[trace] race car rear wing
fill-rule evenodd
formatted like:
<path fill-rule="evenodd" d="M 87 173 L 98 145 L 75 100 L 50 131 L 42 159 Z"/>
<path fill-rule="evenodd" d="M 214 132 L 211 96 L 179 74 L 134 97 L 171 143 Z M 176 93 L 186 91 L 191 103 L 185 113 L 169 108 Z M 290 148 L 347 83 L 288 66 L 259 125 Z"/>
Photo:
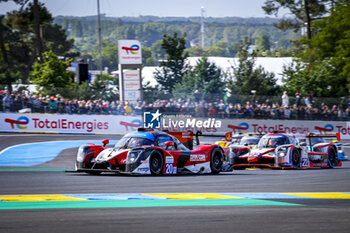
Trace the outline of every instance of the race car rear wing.
<path fill-rule="evenodd" d="M 192 131 L 184 132 L 176 132 L 164 131 L 167 133 L 177 138 L 182 144 L 188 148 L 188 149 L 193 150 L 193 137 L 194 135 Z"/>
<path fill-rule="evenodd" d="M 321 134 L 309 133 L 305 136 L 308 137 L 321 137 L 332 138 L 336 137 L 338 141 L 341 141 L 341 138 L 340 133 L 332 134 Z"/>
<path fill-rule="evenodd" d="M 332 134 L 320 134 L 308 133 L 306 136 L 306 137 L 309 141 L 309 145 L 313 145 L 312 144 L 311 138 L 313 137 L 317 137 L 332 138 L 337 138 L 338 141 L 341 141 L 341 138 L 340 133 Z"/>
<path fill-rule="evenodd" d="M 184 132 L 173 132 L 166 130 L 159 130 L 160 131 L 165 132 L 170 135 L 174 136 L 176 138 L 189 149 L 192 150 L 193 150 L 193 137 L 194 135 L 192 131 Z M 159 131 L 158 130 L 145 128 L 138 128 L 138 131 L 148 132 L 157 131 Z"/>

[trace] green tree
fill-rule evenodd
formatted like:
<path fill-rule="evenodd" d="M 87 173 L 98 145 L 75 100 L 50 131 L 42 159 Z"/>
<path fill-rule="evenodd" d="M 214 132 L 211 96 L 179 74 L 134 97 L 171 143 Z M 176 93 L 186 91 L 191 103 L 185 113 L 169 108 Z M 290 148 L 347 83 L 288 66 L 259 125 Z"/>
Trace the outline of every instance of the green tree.
<path fill-rule="evenodd" d="M 118 54 L 118 46 L 109 41 L 105 40 L 103 40 L 102 43 L 102 61 L 103 67 L 108 67 L 110 71 L 111 70 L 115 70 L 118 69 L 118 58 L 117 54 Z M 99 48 L 98 43 L 93 47 L 92 51 L 92 55 L 95 61 L 95 66 L 96 64 L 98 68 L 99 66 L 98 61 L 99 63 Z"/>
<path fill-rule="evenodd" d="M 223 73 L 220 68 L 217 67 L 214 63 L 210 63 L 207 57 L 203 57 L 198 60 L 196 66 L 184 75 L 182 83 L 177 83 L 175 87 L 174 92 L 175 96 L 182 97 L 184 98 L 189 96 L 193 97 L 194 90 L 199 90 L 200 93 L 203 94 L 205 99 L 207 100 L 222 99 L 224 92 L 225 86 L 225 82 L 222 77 L 223 77 Z"/>
<path fill-rule="evenodd" d="M 303 95 L 308 95 L 312 90 L 317 97 L 328 97 L 345 96 L 340 93 L 344 94 L 344 90 L 346 87 L 342 81 L 336 78 L 337 76 L 332 68 L 332 66 L 329 61 L 324 61 L 316 66 L 314 69 L 307 69 L 306 65 L 300 62 L 296 62 L 287 67 L 284 68 L 283 75 L 283 79 L 285 83 L 283 89 L 294 93 L 298 91 Z"/>
<path fill-rule="evenodd" d="M 35 61 L 41 62 L 42 58 L 37 60 L 39 56 L 38 51 L 46 51 L 51 50 L 60 56 L 74 56 L 77 54 L 70 51 L 74 42 L 73 40 L 68 40 L 63 29 L 58 25 L 52 23 L 53 19 L 51 15 L 44 5 L 40 4 L 35 1 L 34 4 L 30 3 L 23 6 L 20 10 L 7 13 L 6 17 L 2 20 L 0 33 L 3 40 L 0 44 L 7 45 L 7 50 L 6 54 L 2 53 L 2 57 L 7 57 L 9 67 L 20 72 L 23 83 L 27 83 L 27 79 Z M 36 31 L 37 23 L 40 22 L 41 38 L 44 42 L 38 42 Z M 39 12 L 39 19 L 35 20 L 36 10 Z M 25 3 L 29 1 L 20 1 L 19 2 Z"/>
<path fill-rule="evenodd" d="M 229 54 L 228 43 L 225 41 L 220 41 L 214 45 L 213 46 L 206 49 L 206 54 L 207 52 L 208 56 L 218 56 L 227 57 Z"/>
<path fill-rule="evenodd" d="M 155 60 L 153 55 L 152 52 L 151 48 L 145 47 L 143 45 L 142 50 L 142 59 L 143 65 L 148 66 L 155 66 L 156 64 L 156 60 Z"/>
<path fill-rule="evenodd" d="M 302 59 L 293 67 L 286 67 L 285 77 L 286 85 L 292 88 L 300 89 L 310 91 L 317 91 L 318 95 L 325 97 L 345 96 L 349 94 L 350 86 L 350 5 L 349 1 L 343 0 L 337 2 L 334 8 L 329 16 L 314 22 L 313 26 L 318 33 L 309 40 L 310 47 L 304 50 L 298 56 Z"/>
<path fill-rule="evenodd" d="M 311 24 L 312 21 L 324 15 L 328 12 L 327 9 L 326 4 L 330 2 L 334 2 L 334 0 L 273 0 L 266 0 L 264 4 L 263 9 L 268 15 L 273 15 L 273 14 L 277 16 L 280 9 L 284 8 L 290 11 L 294 18 L 285 18 L 280 21 L 276 26 L 281 29 L 284 30 L 291 28 L 298 30 L 306 26 L 306 34 L 308 39 L 311 39 L 312 35 Z"/>
<path fill-rule="evenodd" d="M 189 55 L 189 56 L 193 57 L 200 56 L 207 56 L 207 52 L 205 50 L 204 51 L 202 47 L 190 47 L 192 48 L 187 48 L 186 51 Z"/>
<path fill-rule="evenodd" d="M 266 52 L 264 51 L 270 50 L 270 42 L 269 38 L 266 34 L 262 34 L 256 39 L 256 43 L 257 49 L 260 53 L 262 52 Z"/>
<path fill-rule="evenodd" d="M 9 68 L 9 66 L 1 62 L 0 63 L 0 89 L 4 88 L 4 86 L 6 86 L 8 90 L 12 91 L 12 83 L 21 78 L 21 76 L 20 72 Z"/>
<path fill-rule="evenodd" d="M 43 88 L 43 91 L 51 94 L 55 88 L 66 87 L 72 87 L 75 85 L 73 82 L 74 73 L 66 70 L 71 64 L 71 60 L 60 60 L 57 55 L 55 55 L 52 51 L 48 51 L 43 53 L 43 61 L 41 64 L 37 62 L 33 65 L 33 70 L 31 74 L 33 83 L 38 85 L 38 86 Z"/>
<path fill-rule="evenodd" d="M 92 82 L 90 86 L 93 94 L 91 98 L 94 99 L 102 99 L 112 101 L 119 99 L 119 83 L 117 79 L 107 74 L 103 74 L 102 77 L 99 75 L 97 75 L 96 79 Z M 110 84 L 111 82 L 109 81 L 113 81 L 116 85 L 112 85 Z"/>
<path fill-rule="evenodd" d="M 233 72 L 231 79 L 228 82 L 228 88 L 232 95 L 250 95 L 252 90 L 255 90 L 257 95 L 265 95 L 269 96 L 279 94 L 279 88 L 276 84 L 276 80 L 273 73 L 266 72 L 263 67 L 260 66 L 256 68 L 254 67 L 256 55 L 254 51 L 251 55 L 249 52 L 249 48 L 251 44 L 251 40 L 247 38 L 243 41 L 242 41 L 237 55 L 239 59 L 239 63 L 238 66 L 232 66 Z"/>
<path fill-rule="evenodd" d="M 154 59 L 158 62 L 160 60 L 162 60 L 166 58 L 166 52 L 162 47 L 162 40 L 157 40 L 151 47 L 152 52 Z"/>
<path fill-rule="evenodd" d="M 176 83 L 181 83 L 184 75 L 188 70 L 188 66 L 186 65 L 185 61 L 188 56 L 188 52 L 185 52 L 186 45 L 186 41 L 185 39 L 186 33 L 184 33 L 183 37 L 178 37 L 177 31 L 174 31 L 173 36 L 166 34 L 163 35 L 162 43 L 162 47 L 166 52 L 167 55 L 166 60 L 160 63 L 160 69 L 155 72 L 155 78 L 161 86 L 161 88 L 167 92 L 171 93 Z"/>
<path fill-rule="evenodd" d="M 231 57 L 235 57 L 239 49 L 239 43 L 235 43 L 231 44 L 228 48 L 230 58 Z"/>

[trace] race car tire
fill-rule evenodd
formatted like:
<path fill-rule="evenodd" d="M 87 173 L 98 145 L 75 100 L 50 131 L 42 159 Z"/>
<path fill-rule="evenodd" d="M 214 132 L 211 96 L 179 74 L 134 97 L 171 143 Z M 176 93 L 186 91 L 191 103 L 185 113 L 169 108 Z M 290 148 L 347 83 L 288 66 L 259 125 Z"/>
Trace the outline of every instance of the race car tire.
<path fill-rule="evenodd" d="M 220 173 L 221 170 L 222 172 L 223 163 L 224 159 L 224 155 L 221 149 L 219 148 L 214 148 L 211 153 L 211 157 L 210 164 L 211 172 L 212 174 L 216 174 Z"/>
<path fill-rule="evenodd" d="M 85 173 L 92 175 L 98 175 L 102 173 L 99 171 L 89 171 Z"/>
<path fill-rule="evenodd" d="M 332 147 L 330 147 L 327 155 L 327 160 L 328 166 L 329 168 L 333 168 L 337 166 L 338 162 L 337 158 L 336 157 L 336 152 L 334 148 Z"/>
<path fill-rule="evenodd" d="M 150 158 L 150 171 L 152 175 L 161 175 L 163 171 L 163 156 L 160 151 L 155 150 L 151 153 Z"/>
<path fill-rule="evenodd" d="M 298 150 L 294 149 L 293 148 L 292 155 L 292 164 L 294 168 L 295 166 L 295 168 L 300 166 L 300 156 L 301 158 L 300 153 Z"/>

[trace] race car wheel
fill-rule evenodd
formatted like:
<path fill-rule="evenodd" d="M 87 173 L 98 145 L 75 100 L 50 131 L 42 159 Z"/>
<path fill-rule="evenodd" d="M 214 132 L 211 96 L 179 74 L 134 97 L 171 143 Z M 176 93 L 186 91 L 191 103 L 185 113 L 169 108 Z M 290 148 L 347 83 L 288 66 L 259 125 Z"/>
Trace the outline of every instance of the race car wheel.
<path fill-rule="evenodd" d="M 336 156 L 336 152 L 334 148 L 332 147 L 330 147 L 328 153 L 327 157 L 328 161 L 327 161 L 329 168 L 332 168 L 337 166 L 338 162 Z"/>
<path fill-rule="evenodd" d="M 163 157 L 161 153 L 158 151 L 156 150 L 152 152 L 150 156 L 150 171 L 152 175 L 158 175 L 162 174 L 163 168 Z"/>
<path fill-rule="evenodd" d="M 299 167 L 300 163 L 300 154 L 298 150 L 294 149 L 292 153 L 292 163 L 294 167 Z"/>
<path fill-rule="evenodd" d="M 222 150 L 221 150 L 218 148 L 214 148 L 211 153 L 211 159 L 210 163 L 211 173 L 214 174 L 218 174 L 222 170 L 224 157 Z"/>

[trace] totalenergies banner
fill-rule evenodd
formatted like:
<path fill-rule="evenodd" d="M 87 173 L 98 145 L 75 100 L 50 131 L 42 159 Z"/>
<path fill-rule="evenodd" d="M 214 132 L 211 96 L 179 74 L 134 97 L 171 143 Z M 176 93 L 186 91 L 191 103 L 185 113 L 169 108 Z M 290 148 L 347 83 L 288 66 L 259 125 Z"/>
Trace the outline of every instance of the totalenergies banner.
<path fill-rule="evenodd" d="M 0 132 L 23 132 L 58 133 L 93 134 L 123 134 L 133 131 L 142 126 L 142 116 L 89 115 L 30 114 L 0 113 Z M 295 135 L 304 135 L 310 132 L 321 134 L 332 133 L 340 133 L 342 139 L 350 139 L 350 122 L 320 121 L 271 120 L 254 120 L 222 119 L 209 118 L 169 117 L 164 116 L 161 120 L 162 128 L 172 131 L 201 131 L 205 134 L 218 134 L 223 135 L 227 132 L 231 131 L 234 133 L 256 133 L 260 134 L 271 133 L 275 131 L 281 131 Z"/>
<path fill-rule="evenodd" d="M 340 133 L 342 139 L 350 139 L 350 122 L 320 121 L 307 121 L 285 120 L 248 120 L 244 119 L 240 120 L 236 119 L 226 119 L 204 118 L 194 118 L 178 117 L 164 116 L 162 119 L 162 128 L 171 131 L 184 131 L 182 132 L 191 131 L 200 131 L 205 134 L 223 135 L 227 132 L 231 131 L 234 133 L 250 133 L 261 134 L 272 133 L 276 131 L 283 132 L 294 135 L 304 135 L 307 133 L 327 134 Z"/>
<path fill-rule="evenodd" d="M 103 115 L 75 115 L 31 114 L 0 113 L 0 132 L 29 132 L 52 133 L 62 133 L 85 134 L 124 134 L 136 130 L 140 127 L 142 121 L 141 116 L 125 116 Z"/>
<path fill-rule="evenodd" d="M 276 131 L 284 132 L 288 134 L 297 135 L 305 135 L 306 133 L 329 134 L 340 133 L 343 139 L 350 139 L 350 122 L 324 121 L 307 121 L 285 120 L 223 120 L 223 128 L 226 128 L 235 133 L 245 132 L 250 133 L 264 134 L 268 133 L 272 133 Z"/>

